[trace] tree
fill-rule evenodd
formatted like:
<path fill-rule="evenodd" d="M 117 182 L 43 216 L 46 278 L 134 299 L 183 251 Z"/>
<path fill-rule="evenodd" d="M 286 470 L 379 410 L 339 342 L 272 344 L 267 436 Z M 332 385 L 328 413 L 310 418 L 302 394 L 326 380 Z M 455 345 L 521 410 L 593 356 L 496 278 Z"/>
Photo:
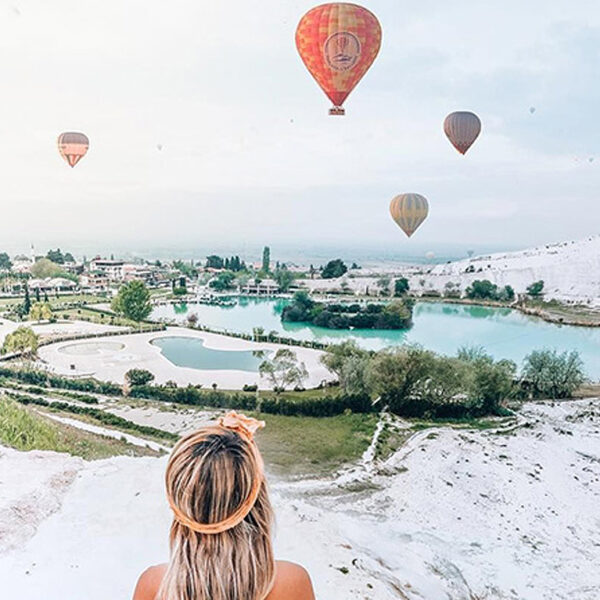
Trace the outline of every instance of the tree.
<path fill-rule="evenodd" d="M 270 248 L 266 245 L 263 250 L 262 259 L 262 269 L 265 273 L 269 273 L 270 271 Z"/>
<path fill-rule="evenodd" d="M 155 378 L 154 374 L 147 370 L 143 369 L 131 369 L 125 373 L 125 378 L 126 382 L 131 386 L 137 386 L 146 385 L 153 381 Z"/>
<path fill-rule="evenodd" d="M 287 292 L 290 286 L 294 279 L 293 273 L 286 268 L 281 268 L 275 271 L 274 278 L 282 292 Z"/>
<path fill-rule="evenodd" d="M 198 315 L 195 313 L 190 313 L 187 317 L 187 322 L 190 327 L 195 327 L 198 321 Z"/>
<path fill-rule="evenodd" d="M 58 250 L 49 250 L 46 256 L 46 258 L 56 264 L 64 264 L 65 260 L 65 259 L 60 249 L 56 249 Z"/>
<path fill-rule="evenodd" d="M 387 296 L 390 294 L 390 290 L 391 278 L 388 276 L 382 276 L 377 280 L 377 284 L 383 294 Z"/>
<path fill-rule="evenodd" d="M 533 283 L 527 287 L 527 292 L 531 297 L 537 298 L 541 296 L 543 291 L 544 285 L 544 280 L 540 280 Z"/>
<path fill-rule="evenodd" d="M 263 327 L 254 327 L 252 331 L 254 341 L 260 341 L 260 338 L 265 335 L 265 331 Z"/>
<path fill-rule="evenodd" d="M 457 355 L 458 359 L 470 365 L 473 370 L 472 386 L 469 395 L 473 402 L 479 407 L 479 411 L 483 414 L 500 414 L 501 403 L 511 397 L 515 388 L 516 364 L 509 360 L 494 361 L 492 357 L 480 346 L 460 348 Z"/>
<path fill-rule="evenodd" d="M 10 271 L 12 267 L 12 263 L 10 259 L 8 254 L 6 252 L 2 252 L 1 254 L 0 252 L 0 271 Z"/>
<path fill-rule="evenodd" d="M 347 267 L 341 259 L 336 259 L 328 262 L 324 269 L 322 271 L 320 276 L 324 279 L 329 279 L 338 278 L 344 275 L 348 271 Z"/>
<path fill-rule="evenodd" d="M 28 285 L 26 283 L 25 288 L 25 292 L 24 301 L 21 308 L 21 313 L 23 317 L 27 316 L 29 313 L 31 309 L 31 303 L 29 289 Z"/>
<path fill-rule="evenodd" d="M 1 350 L 2 354 L 11 353 L 20 353 L 26 358 L 35 358 L 39 344 L 39 339 L 32 329 L 24 326 L 20 326 L 13 332 L 7 335 Z"/>
<path fill-rule="evenodd" d="M 140 322 L 147 318 L 152 312 L 152 305 L 150 301 L 150 294 L 143 281 L 135 280 L 121 286 L 117 295 L 112 302 L 112 307 L 115 312 L 124 316 L 136 322 Z"/>
<path fill-rule="evenodd" d="M 232 288 L 235 277 L 234 273 L 230 271 L 223 271 L 217 275 L 217 277 L 213 279 L 209 282 L 209 286 L 217 291 L 224 291 Z"/>
<path fill-rule="evenodd" d="M 409 290 L 409 283 L 407 278 L 403 277 L 402 278 L 396 279 L 394 285 L 394 296 L 402 296 L 406 294 Z"/>
<path fill-rule="evenodd" d="M 43 320 L 50 320 L 52 317 L 52 310 L 50 304 L 46 302 L 41 302 L 37 301 L 39 302 L 34 303 L 29 313 L 31 319 L 39 322 Z"/>
<path fill-rule="evenodd" d="M 495 300 L 498 296 L 498 287 L 489 280 L 475 280 L 466 290 L 466 296 L 471 299 L 490 299 Z"/>
<path fill-rule="evenodd" d="M 224 264 L 222 258 L 216 255 L 211 255 L 207 257 L 206 267 L 209 268 L 218 269 L 222 269 Z"/>
<path fill-rule="evenodd" d="M 67 263 L 74 263 L 76 262 L 74 257 L 70 252 L 66 252 L 63 256 L 64 258 L 64 262 Z"/>
<path fill-rule="evenodd" d="M 332 372 L 337 376 L 341 387 L 346 393 L 368 393 L 369 389 L 368 375 L 371 356 L 369 352 L 360 348 L 354 340 L 348 340 L 339 344 L 331 345 L 327 348 L 326 354 L 321 357 L 321 362 Z"/>
<path fill-rule="evenodd" d="M 572 397 L 573 392 L 585 382 L 586 378 L 583 367 L 583 363 L 577 351 L 566 351 L 560 354 L 555 350 L 544 349 L 531 352 L 525 359 L 522 374 L 523 379 L 530 388 L 534 397 L 542 398 L 559 399 Z"/>
<path fill-rule="evenodd" d="M 370 387 L 376 394 L 380 395 L 383 401 L 388 404 L 391 411 L 401 415 L 403 402 L 412 398 L 419 382 L 428 378 L 433 371 L 436 356 L 430 351 L 424 350 L 417 346 L 406 346 L 398 348 L 384 350 L 376 354 L 370 364 L 369 373 Z"/>
<path fill-rule="evenodd" d="M 289 385 L 302 386 L 303 382 L 308 376 L 308 372 L 304 363 L 298 361 L 296 354 L 288 348 L 284 348 L 277 351 L 273 357 L 265 360 L 259 365 L 259 372 L 262 377 L 267 377 L 271 382 L 277 395 Z"/>
<path fill-rule="evenodd" d="M 62 271 L 61 267 L 47 258 L 42 258 L 37 261 L 34 264 L 31 268 L 31 272 L 34 277 L 39 278 L 57 277 L 57 276 L 61 275 Z"/>

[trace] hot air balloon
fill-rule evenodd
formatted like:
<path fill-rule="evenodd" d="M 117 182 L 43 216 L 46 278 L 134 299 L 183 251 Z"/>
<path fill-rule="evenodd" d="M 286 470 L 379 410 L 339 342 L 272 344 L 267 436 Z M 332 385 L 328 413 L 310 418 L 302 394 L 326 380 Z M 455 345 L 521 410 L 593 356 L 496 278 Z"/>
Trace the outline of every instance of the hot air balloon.
<path fill-rule="evenodd" d="M 391 216 L 398 225 L 406 234 L 409 238 L 413 234 L 426 218 L 428 214 L 428 200 L 420 194 L 412 193 L 397 195 L 391 202 L 390 207 Z"/>
<path fill-rule="evenodd" d="M 536 112 L 536 108 L 532 106 L 529 109 L 530 114 L 534 114 Z"/>
<path fill-rule="evenodd" d="M 328 3 L 316 7 L 307 12 L 300 21 L 296 31 L 296 45 L 299 53 L 308 70 L 334 105 L 329 111 L 329 115 L 344 115 L 343 103 L 370 67 L 379 52 L 382 36 L 381 27 L 376 17 L 368 10 L 355 4 L 343 3 Z"/>
<path fill-rule="evenodd" d="M 58 140 L 58 148 L 60 154 L 71 167 L 73 167 L 84 157 L 88 150 L 89 146 L 89 139 L 85 134 L 77 132 L 66 132 L 59 135 Z"/>
<path fill-rule="evenodd" d="M 459 111 L 451 113 L 447 116 L 444 122 L 444 132 L 452 144 L 460 153 L 464 155 L 478 137 L 481 131 L 481 122 L 475 113 Z"/>

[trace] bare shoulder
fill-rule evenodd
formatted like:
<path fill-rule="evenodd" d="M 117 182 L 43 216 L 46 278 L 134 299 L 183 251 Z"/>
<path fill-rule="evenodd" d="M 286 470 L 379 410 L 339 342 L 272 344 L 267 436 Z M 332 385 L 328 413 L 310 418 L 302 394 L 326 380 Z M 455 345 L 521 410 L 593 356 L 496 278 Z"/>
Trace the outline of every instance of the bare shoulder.
<path fill-rule="evenodd" d="M 134 593 L 133 600 L 155 600 L 155 598 L 167 568 L 167 564 L 163 564 L 159 565 L 153 566 L 145 570 L 139 578 Z"/>
<path fill-rule="evenodd" d="M 276 561 L 276 570 L 274 587 L 268 597 L 268 600 L 314 600 L 315 597 L 310 577 L 307 571 L 301 566 L 295 563 L 284 561 Z"/>

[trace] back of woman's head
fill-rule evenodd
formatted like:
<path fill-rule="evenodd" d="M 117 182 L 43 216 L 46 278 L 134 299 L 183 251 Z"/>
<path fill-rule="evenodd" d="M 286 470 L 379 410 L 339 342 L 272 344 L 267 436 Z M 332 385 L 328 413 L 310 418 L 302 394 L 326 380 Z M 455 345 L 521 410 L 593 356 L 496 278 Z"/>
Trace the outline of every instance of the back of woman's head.
<path fill-rule="evenodd" d="M 264 478 L 262 459 L 253 439 L 254 432 L 262 423 L 234 413 L 229 413 L 218 425 L 204 428 L 180 440 L 171 454 L 166 473 L 167 496 L 174 515 L 170 536 L 171 560 L 159 594 L 160 600 L 262 600 L 268 593 L 272 585 L 274 574 L 274 562 L 271 538 L 273 515 Z"/>

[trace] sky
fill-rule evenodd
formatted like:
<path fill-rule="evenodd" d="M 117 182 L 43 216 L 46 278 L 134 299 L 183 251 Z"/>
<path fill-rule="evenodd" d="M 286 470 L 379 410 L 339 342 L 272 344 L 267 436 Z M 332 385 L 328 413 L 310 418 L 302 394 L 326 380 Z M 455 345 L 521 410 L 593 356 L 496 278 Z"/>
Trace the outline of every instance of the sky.
<path fill-rule="evenodd" d="M 161 0 L 0 0 L 0 76 L 2 83 L 0 131 L 0 252 L 57 246 L 87 250 L 221 247 L 242 248 L 270 244 L 297 248 L 352 247 L 399 254 L 444 246 L 514 248 L 585 237 L 599 232 L 600 134 L 600 6 L 596 0 L 506 0 L 502 2 L 363 0 L 383 24 L 383 44 L 375 63 L 345 103 L 346 117 L 328 117 L 329 101 L 308 73 L 295 48 L 294 33 L 301 16 L 316 3 L 302 0 Z M 403 192 L 418 192 L 429 198 L 430 216 L 410 241 L 389 217 L 389 200 Z M 441 130 L 445 115 L 455 110 L 473 110 L 483 121 L 482 135 L 464 158 L 453 149 Z M 55 144 L 58 133 L 70 130 L 86 132 L 91 142 L 89 154 L 72 170 L 61 160 Z"/>

